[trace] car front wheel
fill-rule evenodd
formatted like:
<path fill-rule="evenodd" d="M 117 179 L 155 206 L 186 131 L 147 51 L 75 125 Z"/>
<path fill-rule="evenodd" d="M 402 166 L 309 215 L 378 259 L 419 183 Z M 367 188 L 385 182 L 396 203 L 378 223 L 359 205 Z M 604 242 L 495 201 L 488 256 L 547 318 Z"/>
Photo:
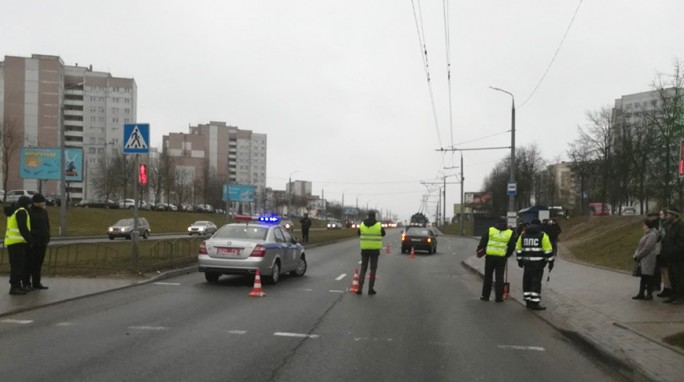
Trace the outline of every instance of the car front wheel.
<path fill-rule="evenodd" d="M 298 277 L 302 277 L 306 272 L 307 268 L 307 263 L 304 254 L 302 254 L 298 262 L 297 266 L 295 270 L 291 272 L 291 274 Z"/>
<path fill-rule="evenodd" d="M 148 239 L 149 235 L 149 231 L 145 231 L 142 236 L 143 236 L 144 239 Z"/>

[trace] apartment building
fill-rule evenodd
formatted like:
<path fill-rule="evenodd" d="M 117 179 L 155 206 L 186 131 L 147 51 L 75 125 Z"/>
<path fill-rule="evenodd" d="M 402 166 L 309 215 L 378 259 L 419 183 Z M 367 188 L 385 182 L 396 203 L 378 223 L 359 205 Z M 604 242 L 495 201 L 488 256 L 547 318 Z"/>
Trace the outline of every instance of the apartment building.
<path fill-rule="evenodd" d="M 266 192 L 267 135 L 245 130 L 241 130 L 237 127 L 229 125 L 224 122 L 211 121 L 207 124 L 200 124 L 193 126 L 189 126 L 189 134 L 173 133 L 163 136 L 162 150 L 171 158 L 176 174 L 187 174 L 187 178 L 196 184 L 215 179 L 218 185 L 229 184 L 256 185 L 255 197 L 257 205 L 253 208 L 263 208 Z M 196 189 L 187 201 L 197 203 L 211 203 L 216 201 L 206 200 L 206 195 L 211 194 L 215 195 L 217 190 L 199 195 Z"/>
<path fill-rule="evenodd" d="M 123 124 L 135 123 L 137 118 L 137 87 L 134 79 L 114 77 L 109 73 L 94 71 L 92 66 L 66 65 L 59 56 L 34 54 L 30 57 L 5 56 L 0 63 L 0 118 L 3 122 L 3 128 L 15 131 L 21 140 L 21 147 L 61 147 L 62 125 L 64 129 L 64 147 L 83 149 L 83 181 L 68 183 L 69 195 L 75 202 L 84 198 L 95 198 L 99 196 L 93 180 L 101 163 L 109 156 L 122 152 Z M 60 186 L 59 181 L 50 180 L 24 179 L 19 177 L 19 150 L 10 161 L 9 174 L 0 174 L 0 182 L 7 176 L 7 189 L 27 189 L 40 190 L 44 193 L 59 193 Z"/>

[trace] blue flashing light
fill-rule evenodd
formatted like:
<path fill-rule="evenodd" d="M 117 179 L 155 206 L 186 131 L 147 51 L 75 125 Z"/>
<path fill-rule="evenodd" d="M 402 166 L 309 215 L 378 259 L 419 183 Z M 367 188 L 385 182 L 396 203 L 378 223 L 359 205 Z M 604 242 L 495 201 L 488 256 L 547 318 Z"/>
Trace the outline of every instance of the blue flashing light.
<path fill-rule="evenodd" d="M 263 223 L 270 224 L 278 224 L 280 221 L 280 217 L 275 215 L 261 215 L 263 216 L 259 216 L 258 221 Z"/>

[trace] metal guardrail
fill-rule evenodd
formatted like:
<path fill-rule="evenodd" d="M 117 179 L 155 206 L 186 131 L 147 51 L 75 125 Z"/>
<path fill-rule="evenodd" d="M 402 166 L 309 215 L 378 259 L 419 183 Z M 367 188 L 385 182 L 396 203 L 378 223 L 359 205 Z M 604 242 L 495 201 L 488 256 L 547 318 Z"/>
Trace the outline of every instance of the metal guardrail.
<path fill-rule="evenodd" d="M 199 245 L 204 238 L 196 237 L 190 238 L 163 239 L 159 240 L 141 252 L 136 265 L 133 261 L 130 250 L 120 251 L 106 244 L 92 243 L 56 244 L 48 246 L 43 266 L 43 274 L 55 276 L 60 275 L 79 275 L 88 276 L 139 273 L 167 269 L 190 264 L 196 262 Z M 6 247 L 0 248 L 0 273 L 9 273 L 9 258 Z"/>

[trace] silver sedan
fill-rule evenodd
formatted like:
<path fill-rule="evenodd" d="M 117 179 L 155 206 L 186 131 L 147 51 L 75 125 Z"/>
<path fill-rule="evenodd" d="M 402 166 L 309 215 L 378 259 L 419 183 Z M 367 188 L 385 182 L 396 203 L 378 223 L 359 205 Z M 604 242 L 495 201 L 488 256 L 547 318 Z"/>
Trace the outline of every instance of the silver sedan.
<path fill-rule="evenodd" d="M 196 221 L 190 225 L 187 230 L 189 235 L 192 236 L 193 234 L 202 235 L 210 235 L 214 234 L 217 230 L 217 226 L 213 222 L 209 221 Z"/>
<path fill-rule="evenodd" d="M 254 275 L 258 269 L 267 283 L 276 284 L 279 280 L 281 274 L 288 273 L 300 277 L 304 275 L 307 269 L 307 264 L 303 246 L 286 230 L 276 223 L 265 223 L 257 221 L 248 220 L 244 223 L 227 224 L 222 227 L 209 239 L 201 243 L 198 255 L 198 270 L 204 273 L 207 282 L 217 282 L 221 274 L 237 274 Z"/>

